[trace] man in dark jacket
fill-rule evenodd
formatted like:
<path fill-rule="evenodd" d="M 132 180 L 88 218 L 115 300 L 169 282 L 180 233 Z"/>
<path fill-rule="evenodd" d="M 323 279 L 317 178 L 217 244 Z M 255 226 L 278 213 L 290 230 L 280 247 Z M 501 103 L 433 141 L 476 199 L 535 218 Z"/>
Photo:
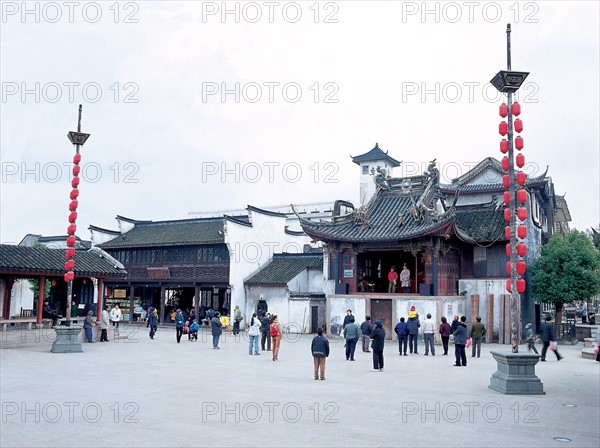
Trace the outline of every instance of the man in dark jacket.
<path fill-rule="evenodd" d="M 411 309 L 407 323 L 409 340 L 409 348 L 411 355 L 413 352 L 418 355 L 418 344 L 417 346 L 418 338 L 418 334 L 420 326 L 420 322 L 417 314 L 414 310 L 414 305 Z"/>
<path fill-rule="evenodd" d="M 481 343 L 486 333 L 485 325 L 481 321 L 481 317 L 477 316 L 476 319 L 476 323 L 473 324 L 471 328 L 470 335 L 472 339 L 472 357 L 477 356 L 479 359 L 481 348 Z"/>
<path fill-rule="evenodd" d="M 181 309 L 177 309 L 176 312 L 175 320 L 176 328 L 176 337 L 177 343 L 180 343 L 181 337 L 182 336 L 185 324 L 185 319 L 183 314 L 182 313 Z"/>
<path fill-rule="evenodd" d="M 317 380 L 319 379 L 319 372 L 320 374 L 320 379 L 325 381 L 325 367 L 326 359 L 329 355 L 330 350 L 329 346 L 329 342 L 327 338 L 323 334 L 323 329 L 318 327 L 317 331 L 317 335 L 313 338 L 311 346 L 311 352 L 313 356 L 314 364 L 314 379 Z"/>
<path fill-rule="evenodd" d="M 401 317 L 400 322 L 399 321 L 393 331 L 397 334 L 397 338 L 399 343 L 399 353 L 401 357 L 403 353 L 407 357 L 407 349 L 408 331 L 408 327 L 404 317 Z"/>
<path fill-rule="evenodd" d="M 540 325 L 540 338 L 543 343 L 543 349 L 542 347 L 541 357 L 540 361 L 546 362 L 546 353 L 550 343 L 555 341 L 554 325 L 550 323 L 551 317 L 546 315 L 545 322 Z M 557 361 L 561 361 L 562 357 L 556 348 L 554 352 L 557 358 Z"/>
<path fill-rule="evenodd" d="M 213 349 L 220 349 L 219 344 L 219 340 L 222 333 L 222 324 L 220 320 L 220 312 L 215 312 L 214 316 L 211 321 L 211 331 L 213 338 Z"/>
<path fill-rule="evenodd" d="M 454 366 L 461 366 L 461 361 L 463 366 L 467 366 L 467 361 L 465 348 L 467 336 L 466 316 L 461 316 L 460 321 L 456 326 L 453 335 L 454 335 L 455 351 L 455 362 Z"/>
<path fill-rule="evenodd" d="M 156 334 L 158 322 L 158 316 L 157 312 L 155 308 L 149 307 L 148 311 L 147 322 L 147 327 L 150 327 L 149 337 L 154 340 L 154 335 Z"/>
<path fill-rule="evenodd" d="M 373 328 L 371 322 L 371 316 L 366 316 L 365 321 L 361 325 L 360 329 L 362 334 L 362 352 L 370 352 L 369 348 L 370 336 L 372 332 Z"/>
<path fill-rule="evenodd" d="M 373 355 L 373 361 L 374 371 L 383 371 L 384 363 L 383 353 L 385 337 L 385 331 L 382 327 L 382 323 L 381 320 L 375 320 L 375 327 L 371 334 Z"/>
<path fill-rule="evenodd" d="M 60 317 L 50 306 L 48 300 L 44 300 L 44 306 L 42 312 L 42 317 L 44 318 L 48 318 L 53 320 L 53 326 L 57 325 L 58 321 Z"/>
<path fill-rule="evenodd" d="M 261 348 L 263 352 L 265 349 L 265 340 L 267 343 L 267 351 L 271 351 L 271 347 L 270 324 L 270 318 L 266 313 L 260 318 L 261 326 Z"/>

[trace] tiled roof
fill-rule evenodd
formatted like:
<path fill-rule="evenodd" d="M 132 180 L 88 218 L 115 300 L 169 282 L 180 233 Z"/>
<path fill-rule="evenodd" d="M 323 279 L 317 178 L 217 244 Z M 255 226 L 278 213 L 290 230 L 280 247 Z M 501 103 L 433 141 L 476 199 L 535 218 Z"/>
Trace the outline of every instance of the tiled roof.
<path fill-rule="evenodd" d="M 64 265 L 66 261 L 64 249 L 54 249 L 29 247 L 9 245 L 0 245 L 0 272 L 17 274 L 26 272 L 52 274 L 61 275 L 64 271 Z M 76 251 L 75 258 L 75 267 L 74 271 L 76 276 L 90 276 L 102 278 L 126 278 L 127 272 L 117 268 L 108 260 L 100 256 L 98 251 L 92 250 L 88 251 Z"/>
<path fill-rule="evenodd" d="M 315 254 L 274 254 L 272 261 L 247 280 L 245 284 L 264 285 L 285 285 L 300 273 L 306 269 L 317 269 L 322 270 L 323 266 L 323 252 Z"/>
<path fill-rule="evenodd" d="M 397 189 L 387 190 L 379 190 L 370 207 L 368 226 L 360 223 L 356 225 L 353 213 L 337 219 L 333 222 L 313 222 L 302 220 L 301 222 L 304 232 L 316 239 L 356 242 L 396 241 L 403 240 L 443 231 L 452 219 L 450 215 L 438 220 L 427 217 L 416 221 L 408 211 L 413 204 L 409 194 Z M 402 217 L 398 214 L 402 210 Z"/>
<path fill-rule="evenodd" d="M 196 219 L 170 221 L 150 222 L 137 222 L 134 228 L 118 237 L 105 243 L 98 245 L 103 249 L 125 248 L 132 247 L 169 246 L 223 243 L 224 239 L 223 230 L 224 226 L 224 222 L 223 218 L 202 218 Z"/>
<path fill-rule="evenodd" d="M 504 230 L 506 225 L 503 214 L 504 206 L 496 210 L 495 207 L 470 207 L 466 208 L 457 208 L 456 215 L 454 219 L 455 227 L 457 228 L 459 236 L 464 233 L 474 241 L 479 243 L 484 242 L 492 242 L 505 240 Z"/>
<path fill-rule="evenodd" d="M 399 166 L 401 162 L 400 162 L 388 155 L 388 153 L 383 151 L 379 148 L 378 143 L 376 143 L 376 146 L 371 150 L 364 154 L 357 156 L 352 157 L 352 161 L 357 164 L 364 162 L 379 161 L 383 160 L 388 162 L 391 166 L 395 167 Z"/>

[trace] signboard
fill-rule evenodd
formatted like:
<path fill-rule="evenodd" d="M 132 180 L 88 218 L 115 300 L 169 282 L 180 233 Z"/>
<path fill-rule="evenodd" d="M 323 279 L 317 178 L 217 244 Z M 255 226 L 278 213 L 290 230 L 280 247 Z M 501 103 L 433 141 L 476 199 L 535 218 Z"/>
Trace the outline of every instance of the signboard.
<path fill-rule="evenodd" d="M 122 299 L 126 298 L 127 291 L 124 289 L 114 289 L 113 293 L 113 297 L 116 298 L 122 298 Z"/>
<path fill-rule="evenodd" d="M 352 269 L 344 269 L 344 278 L 353 278 L 354 276 L 354 270 Z"/>

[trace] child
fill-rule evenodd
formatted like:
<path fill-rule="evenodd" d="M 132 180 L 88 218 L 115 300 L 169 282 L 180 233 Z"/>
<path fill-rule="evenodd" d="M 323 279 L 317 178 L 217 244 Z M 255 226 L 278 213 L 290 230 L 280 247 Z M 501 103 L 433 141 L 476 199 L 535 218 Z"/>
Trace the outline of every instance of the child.
<path fill-rule="evenodd" d="M 190 334 L 191 336 L 190 341 L 196 341 L 197 343 L 198 337 L 198 332 L 200 327 L 196 321 L 197 320 L 193 320 L 193 322 L 189 328 Z"/>
<path fill-rule="evenodd" d="M 531 323 L 527 323 L 525 327 L 526 331 L 526 340 L 528 343 L 528 351 L 534 350 L 535 354 L 539 354 L 535 346 L 535 335 Z"/>

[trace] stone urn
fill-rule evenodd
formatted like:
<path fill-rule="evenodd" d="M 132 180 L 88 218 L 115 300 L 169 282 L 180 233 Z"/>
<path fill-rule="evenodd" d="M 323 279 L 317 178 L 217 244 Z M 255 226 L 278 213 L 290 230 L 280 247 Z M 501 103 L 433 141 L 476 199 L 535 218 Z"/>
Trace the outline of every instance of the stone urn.
<path fill-rule="evenodd" d="M 70 353 L 83 352 L 81 343 L 79 340 L 79 336 L 84 326 L 78 325 L 65 326 L 61 325 L 52 327 L 56 332 L 57 336 L 51 348 L 51 352 L 56 353 Z"/>

